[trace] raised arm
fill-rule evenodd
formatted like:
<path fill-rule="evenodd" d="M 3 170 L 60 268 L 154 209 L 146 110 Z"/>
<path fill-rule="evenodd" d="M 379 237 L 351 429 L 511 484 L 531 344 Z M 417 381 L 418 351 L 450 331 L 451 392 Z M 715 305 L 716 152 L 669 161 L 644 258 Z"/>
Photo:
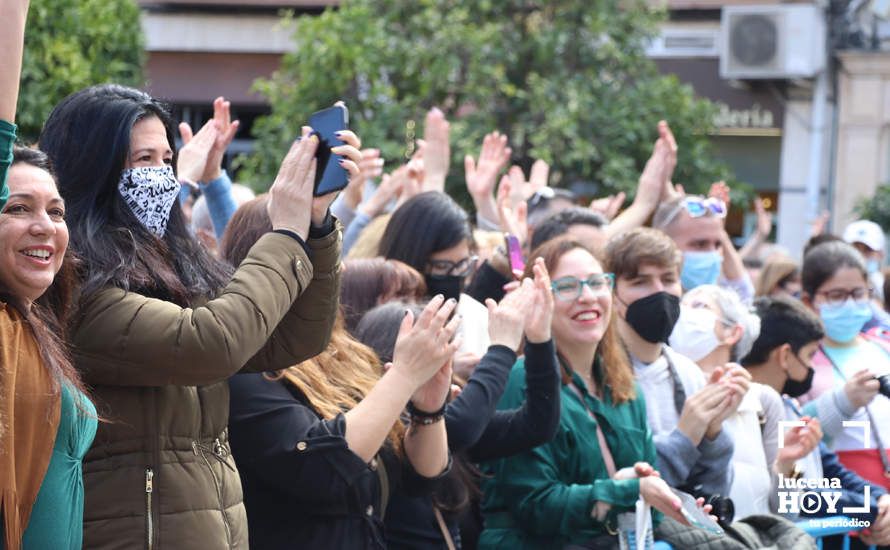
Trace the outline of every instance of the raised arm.
<path fill-rule="evenodd" d="M 4 60 L 0 65 L 0 209 L 4 208 L 8 194 L 6 182 L 8 169 L 12 161 L 12 147 L 16 136 L 14 124 L 18 94 L 24 43 L 24 33 L 29 3 L 29 0 L 4 0 L 0 5 L 0 52 L 3 52 Z"/>
<path fill-rule="evenodd" d="M 520 288 L 509 294 L 498 305 L 492 300 L 486 301 L 489 311 L 489 332 L 491 345 L 461 393 L 446 409 L 445 417 L 448 428 L 449 446 L 453 452 L 465 450 L 477 442 L 488 424 L 503 393 L 510 370 L 516 358 L 514 350 L 519 347 L 523 332 L 523 319 L 533 298 L 533 283 L 527 279 Z"/>
<path fill-rule="evenodd" d="M 525 348 L 526 398 L 518 408 L 497 412 L 478 441 L 469 452 L 474 461 L 480 461 L 509 456 L 535 447 L 551 440 L 557 432 L 560 418 L 560 400 L 559 396 L 560 380 L 555 348 L 551 335 L 553 300 L 548 273 L 542 259 L 537 258 L 533 267 L 535 278 L 534 299 L 524 318 L 524 330 L 527 342 Z"/>
<path fill-rule="evenodd" d="M 656 141 L 651 155 L 640 177 L 636 194 L 632 205 L 615 217 L 605 229 L 606 237 L 611 237 L 644 225 L 656 208 L 673 174 L 677 161 L 677 145 L 673 135 L 666 121 L 660 121 L 658 125 L 659 137 Z"/>
<path fill-rule="evenodd" d="M 0 34 L 0 49 L 4 56 L 4 61 L 0 66 L 0 120 L 13 122 L 15 118 L 22 62 L 25 24 L 30 0 L 4 0 L 0 5 L 0 23 L 2 30 Z"/>
<path fill-rule="evenodd" d="M 283 368 L 297 362 L 289 351 L 289 341 L 282 338 L 270 341 L 270 337 L 313 278 L 313 266 L 307 254 L 313 241 L 306 242 L 311 221 L 316 222 L 318 217 L 315 204 L 321 198 L 313 200 L 314 160 L 317 139 L 313 137 L 293 144 L 270 191 L 269 215 L 273 231 L 260 238 L 219 296 L 200 307 L 189 308 L 111 287 L 89 298 L 84 305 L 72 335 L 76 358 L 83 367 L 86 380 L 95 384 L 154 386 L 173 384 L 202 385 L 225 379 L 239 370 L 255 354 L 266 346 L 261 362 L 270 370 Z M 322 333 L 312 329 L 290 337 L 313 341 L 325 339 L 328 329 Z M 312 345 L 321 348 L 327 341 L 319 341 Z"/>
<path fill-rule="evenodd" d="M 559 426 L 560 408 L 559 388 L 560 379 L 553 341 L 549 340 L 542 343 L 528 343 L 525 348 L 525 367 L 527 395 L 521 406 L 510 410 L 496 411 L 483 434 L 469 452 L 471 459 L 477 462 L 510 456 L 548 442 L 555 434 Z"/>
<path fill-rule="evenodd" d="M 193 183 L 198 184 L 206 197 L 208 209 L 217 239 L 221 239 L 229 220 L 237 209 L 237 204 L 232 194 L 232 182 L 222 167 L 223 158 L 239 127 L 239 121 L 231 121 L 230 102 L 219 96 L 213 103 L 214 118 L 206 124 L 215 127 L 215 136 L 203 163 L 195 171 Z M 181 137 L 186 148 L 192 139 L 192 129 L 185 121 L 179 124 Z M 184 172 L 180 166 L 179 173 L 182 178 Z"/>

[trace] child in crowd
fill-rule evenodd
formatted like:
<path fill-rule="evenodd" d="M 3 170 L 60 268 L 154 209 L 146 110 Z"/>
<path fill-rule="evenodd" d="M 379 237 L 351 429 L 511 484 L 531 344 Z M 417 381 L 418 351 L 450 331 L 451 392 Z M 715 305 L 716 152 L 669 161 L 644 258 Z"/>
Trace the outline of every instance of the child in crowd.
<path fill-rule="evenodd" d="M 795 398 L 805 393 L 811 386 L 814 371 L 812 363 L 824 334 L 820 320 L 801 303 L 785 297 L 759 298 L 755 304 L 757 314 L 761 320 L 761 333 L 742 362 L 749 371 L 754 381 L 769 386 L 782 394 L 786 421 L 804 420 L 805 425 L 793 427 L 784 434 L 784 445 L 774 466 L 778 473 L 786 479 L 839 479 L 842 487 L 841 496 L 837 503 L 838 513 L 845 507 L 867 507 L 867 512 L 857 514 L 847 511 L 842 513 L 871 523 L 871 527 L 859 537 L 865 544 L 890 545 L 890 495 L 879 485 L 870 483 L 842 465 L 837 456 L 820 440 L 822 434 L 819 421 L 804 415 Z M 780 501 L 778 511 L 782 513 L 783 507 Z"/>

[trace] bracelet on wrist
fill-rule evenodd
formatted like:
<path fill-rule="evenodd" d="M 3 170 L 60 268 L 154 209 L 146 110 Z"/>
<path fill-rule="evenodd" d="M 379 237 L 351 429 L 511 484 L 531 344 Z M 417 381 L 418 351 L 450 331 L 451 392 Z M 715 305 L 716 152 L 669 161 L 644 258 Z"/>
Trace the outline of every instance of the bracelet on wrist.
<path fill-rule="evenodd" d="M 447 399 L 440 409 L 434 412 L 430 412 L 422 411 L 414 406 L 413 402 L 409 401 L 406 407 L 412 424 L 429 425 L 439 422 L 444 418 L 444 415 L 447 404 Z"/>

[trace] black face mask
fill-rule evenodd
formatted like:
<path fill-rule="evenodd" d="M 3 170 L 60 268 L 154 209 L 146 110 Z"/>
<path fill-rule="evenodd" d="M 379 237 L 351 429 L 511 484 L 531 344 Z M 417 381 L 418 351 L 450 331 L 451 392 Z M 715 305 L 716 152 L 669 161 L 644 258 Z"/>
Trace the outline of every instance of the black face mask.
<path fill-rule="evenodd" d="M 446 299 L 452 298 L 459 301 L 464 285 L 464 278 L 460 276 L 444 275 L 434 275 L 426 274 L 425 279 L 429 296 L 434 296 L 441 293 Z"/>
<path fill-rule="evenodd" d="M 651 343 L 666 343 L 679 317 L 680 311 L 680 301 L 677 296 L 661 291 L 635 301 L 628 306 L 625 316 L 625 321 L 645 340 Z"/>
<path fill-rule="evenodd" d="M 815 371 L 813 367 L 808 366 L 807 369 L 808 370 L 807 374 L 803 380 L 795 380 L 789 377 L 786 380 L 782 389 L 782 393 L 794 398 L 798 397 L 806 393 L 811 389 Z"/>

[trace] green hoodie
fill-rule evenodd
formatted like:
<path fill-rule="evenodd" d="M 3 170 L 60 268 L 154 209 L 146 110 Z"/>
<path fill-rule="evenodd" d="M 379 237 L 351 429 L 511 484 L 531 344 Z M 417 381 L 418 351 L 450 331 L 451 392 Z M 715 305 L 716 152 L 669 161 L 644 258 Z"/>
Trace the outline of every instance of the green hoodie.
<path fill-rule="evenodd" d="M 572 543 L 578 544 L 607 533 L 606 525 L 590 516 L 595 504 L 600 499 L 613 505 L 606 521 L 615 526 L 615 514 L 632 510 L 639 496 L 639 479 L 610 480 L 598 443 L 595 424 L 577 394 L 569 385 L 563 384 L 561 390 L 561 417 L 557 434 L 551 442 L 521 454 L 484 464 L 483 507 L 486 528 L 479 541 L 479 548 L 544 549 L 551 550 Z M 572 372 L 572 380 L 583 395 L 588 406 L 600 423 L 617 468 L 631 467 L 640 460 L 655 465 L 656 451 L 647 421 L 645 402 L 641 391 L 637 386 L 635 399 L 615 406 L 607 386 L 602 402 L 588 393 L 582 380 Z M 498 409 L 510 409 L 520 406 L 525 397 L 525 377 L 524 366 L 521 359 L 513 369 Z M 596 374 L 603 373 L 597 363 Z"/>
<path fill-rule="evenodd" d="M 13 147 L 16 137 L 16 126 L 6 121 L 0 120 L 0 211 L 4 207 L 8 198 L 9 194 L 7 183 L 8 170 L 12 162 L 13 156 Z"/>

